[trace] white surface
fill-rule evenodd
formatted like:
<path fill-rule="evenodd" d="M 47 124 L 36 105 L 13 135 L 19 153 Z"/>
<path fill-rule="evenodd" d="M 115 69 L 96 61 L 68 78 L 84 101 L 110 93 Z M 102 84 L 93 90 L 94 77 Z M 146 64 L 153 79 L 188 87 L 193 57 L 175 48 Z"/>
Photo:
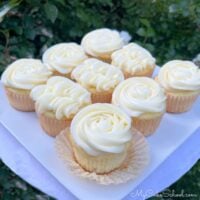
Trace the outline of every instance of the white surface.
<path fill-rule="evenodd" d="M 24 113 L 16 111 L 9 106 L 3 96 L 0 101 L 0 120 L 9 130 L 43 165 L 47 167 L 50 172 L 56 176 L 58 180 L 64 184 L 69 190 L 81 199 L 112 199 L 120 199 L 126 195 L 131 191 L 155 169 L 176 149 L 187 139 L 192 136 L 192 133 L 200 126 L 200 109 L 199 105 L 200 101 L 198 100 L 191 111 L 187 113 L 176 115 L 172 115 L 166 114 L 156 134 L 148 138 L 149 143 L 152 148 L 151 154 L 152 158 L 151 162 L 148 168 L 136 181 L 128 182 L 128 183 L 116 186 L 101 186 L 89 181 L 80 179 L 80 178 L 70 175 L 62 163 L 57 157 L 56 153 L 53 146 L 53 139 L 46 135 L 40 128 L 35 115 L 32 113 Z"/>
<path fill-rule="evenodd" d="M 48 172 L 35 158 L 18 142 L 16 140 L 7 130 L 0 125 L 0 157 L 7 166 L 8 166 L 17 174 L 22 178 L 31 184 L 47 194 L 52 196 L 59 200 L 72 200 L 77 199 L 66 189 L 52 176 Z M 125 200 L 142 200 L 146 198 L 154 195 L 170 185 L 174 182 L 191 168 L 196 162 L 200 157 L 200 128 L 187 140 L 164 162 L 146 179 L 134 190 L 129 194 L 125 197 Z"/>

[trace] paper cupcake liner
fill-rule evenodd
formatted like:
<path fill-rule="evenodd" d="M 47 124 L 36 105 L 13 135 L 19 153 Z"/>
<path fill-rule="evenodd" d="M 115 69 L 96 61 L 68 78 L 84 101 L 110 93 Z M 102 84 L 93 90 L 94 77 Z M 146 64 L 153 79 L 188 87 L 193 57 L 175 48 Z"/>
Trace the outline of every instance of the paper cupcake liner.
<path fill-rule="evenodd" d="M 61 131 L 67 127 L 69 127 L 71 123 L 71 120 L 65 119 L 63 119 L 59 120 L 55 118 L 47 116 L 47 115 L 40 113 L 37 112 L 39 119 L 40 124 L 44 131 L 49 135 L 54 137 L 60 133 Z"/>
<path fill-rule="evenodd" d="M 34 103 L 34 101 L 30 98 L 29 93 L 17 93 L 17 90 L 15 93 L 14 91 L 9 89 L 5 87 L 6 94 L 8 98 L 10 105 L 16 109 L 20 111 L 29 112 L 31 112 L 35 110 Z"/>
<path fill-rule="evenodd" d="M 151 119 L 134 118 L 132 120 L 133 127 L 137 129 L 139 131 L 145 136 L 148 136 L 154 133 L 158 127 L 161 121 L 162 117 L 162 114 L 161 116 Z"/>
<path fill-rule="evenodd" d="M 93 103 L 111 103 L 112 95 L 112 93 L 98 92 L 100 93 L 91 93 L 92 104 Z"/>
<path fill-rule="evenodd" d="M 67 138 L 67 134 L 69 134 L 69 130 L 65 129 L 57 136 L 55 142 L 55 146 L 59 156 L 64 162 L 64 163 L 71 173 L 80 177 L 83 178 L 90 180 L 95 181 L 100 184 L 106 185 L 113 184 L 119 184 L 127 182 L 127 181 L 136 179 L 148 165 L 150 159 L 149 156 L 149 150 L 148 145 L 143 135 L 134 129 L 133 130 L 133 138 L 131 148 L 130 148 L 128 153 L 126 159 L 121 167 L 109 173 L 105 174 L 97 174 L 94 172 L 90 172 L 86 171 L 75 161 L 70 143 Z"/>
<path fill-rule="evenodd" d="M 188 111 L 192 106 L 195 101 L 199 95 L 200 94 L 195 94 L 188 96 L 182 96 L 174 95 L 171 93 L 166 93 L 167 97 L 167 112 L 174 113 L 179 113 Z"/>
<path fill-rule="evenodd" d="M 127 72 L 123 72 L 124 74 L 125 79 L 127 79 L 133 77 L 143 76 L 148 77 L 152 77 L 152 76 L 154 69 L 153 67 L 153 69 L 149 69 L 147 72 L 147 70 L 143 72 L 144 71 L 138 72 L 137 72 L 134 74 L 129 73 Z"/>

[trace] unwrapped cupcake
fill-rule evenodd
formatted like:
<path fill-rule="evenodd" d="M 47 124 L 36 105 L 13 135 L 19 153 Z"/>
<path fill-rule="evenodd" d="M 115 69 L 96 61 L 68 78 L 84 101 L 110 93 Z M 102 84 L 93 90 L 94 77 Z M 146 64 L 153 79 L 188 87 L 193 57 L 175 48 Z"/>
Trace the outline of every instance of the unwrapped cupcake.
<path fill-rule="evenodd" d="M 114 89 L 120 82 L 124 80 L 124 78 L 123 74 L 120 69 L 117 68 L 109 64 L 99 60 L 97 59 L 91 58 L 86 60 L 72 71 L 72 76 L 71 74 L 72 79 L 74 79 L 81 85 L 87 89 L 91 94 L 92 102 L 111 103 L 112 93 Z"/>
<path fill-rule="evenodd" d="M 90 105 L 82 109 L 73 119 L 71 124 L 69 137 L 72 147 L 75 158 L 79 165 L 87 171 L 96 173 L 101 174 L 108 173 L 120 167 L 125 160 L 127 155 L 128 150 L 130 146 L 132 138 L 131 127 L 131 118 L 122 110 L 118 107 L 111 104 L 99 103 Z"/>
<path fill-rule="evenodd" d="M 44 53 L 42 57 L 43 62 L 47 67 L 48 69 L 52 71 L 54 75 L 58 75 L 68 77 L 66 78 L 70 78 L 71 71 L 78 65 L 86 59 L 87 59 L 87 57 L 82 47 L 79 45 L 75 43 L 59 43 L 61 44 L 57 44 L 47 49 Z"/>
<path fill-rule="evenodd" d="M 184 112 L 189 110 L 199 95 L 200 93 L 200 70 L 193 62 L 180 60 L 174 60 L 166 63 L 160 70 L 158 75 L 156 79 L 165 90 L 167 97 L 167 112 L 178 113 Z"/>
<path fill-rule="evenodd" d="M 22 111 L 34 111 L 34 101 L 29 97 L 31 89 L 38 85 L 43 84 L 45 83 L 52 74 L 49 70 L 47 70 L 40 60 L 34 59 L 19 59 L 8 66 L 2 75 L 1 80 L 5 88 L 6 93 L 10 104 L 16 109 Z"/>
<path fill-rule="evenodd" d="M 127 78 L 135 76 L 146 76 L 151 77 L 155 67 L 155 58 L 153 57 L 152 56 L 149 51 L 148 51 L 142 47 L 135 43 L 131 43 L 114 52 L 111 57 L 112 59 L 112 65 L 119 67 L 123 72 L 126 79 Z"/>
<path fill-rule="evenodd" d="M 87 105 L 91 103 L 90 93 L 84 88 L 78 84 L 66 78 L 59 76 L 54 76 L 49 79 L 46 84 L 35 87 L 31 92 L 31 96 L 34 101 L 36 101 L 36 111 L 38 114 L 40 123 L 45 132 L 52 136 L 56 136 L 62 130 L 70 125 L 72 119 L 77 112 L 81 109 Z"/>
<path fill-rule="evenodd" d="M 111 54 L 115 51 L 123 47 L 123 40 L 120 36 L 120 35 L 117 31 L 106 28 L 102 28 L 90 32 L 86 34 L 83 38 L 81 42 L 81 46 L 83 47 L 85 51 L 90 57 L 94 57 L 99 59 L 110 63 L 111 59 Z"/>
<path fill-rule="evenodd" d="M 156 81 L 150 78 L 144 77 L 134 77 L 125 80 L 118 85 L 115 89 L 113 93 L 112 99 L 112 103 L 120 107 L 128 114 L 132 117 L 132 121 L 133 127 L 137 129 L 146 136 L 151 134 L 155 132 L 159 125 L 162 117 L 165 112 L 166 108 L 166 97 L 163 90 Z"/>

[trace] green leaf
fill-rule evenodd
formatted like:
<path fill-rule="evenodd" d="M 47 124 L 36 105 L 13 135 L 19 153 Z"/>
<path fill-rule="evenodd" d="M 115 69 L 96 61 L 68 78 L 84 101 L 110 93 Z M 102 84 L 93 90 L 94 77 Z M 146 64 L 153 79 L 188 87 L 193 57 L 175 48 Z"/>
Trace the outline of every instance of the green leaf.
<path fill-rule="evenodd" d="M 146 19 L 140 19 L 140 21 L 144 26 L 149 27 L 150 27 L 150 22 Z"/>
<path fill-rule="evenodd" d="M 34 29 L 28 29 L 24 31 L 24 33 L 27 39 L 34 40 L 37 34 L 37 31 Z"/>
<path fill-rule="evenodd" d="M 45 12 L 48 19 L 53 23 L 54 23 L 58 15 L 58 10 L 56 6 L 52 4 L 48 3 L 47 2 L 44 6 Z"/>
<path fill-rule="evenodd" d="M 56 1 L 64 6 L 66 5 L 65 1 L 63 0 L 56 0 Z"/>
<path fill-rule="evenodd" d="M 154 37 L 155 35 L 155 33 L 154 28 L 153 30 L 150 26 L 147 30 L 147 37 Z"/>
<path fill-rule="evenodd" d="M 146 30 L 143 28 L 139 28 L 136 33 L 140 36 L 145 37 L 146 35 Z"/>

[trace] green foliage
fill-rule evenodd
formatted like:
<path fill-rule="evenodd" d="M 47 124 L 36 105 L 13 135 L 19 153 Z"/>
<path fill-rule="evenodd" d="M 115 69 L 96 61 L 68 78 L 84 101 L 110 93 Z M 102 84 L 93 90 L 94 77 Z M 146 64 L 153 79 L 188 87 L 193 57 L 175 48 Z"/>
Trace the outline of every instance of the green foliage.
<path fill-rule="evenodd" d="M 3 200 L 52 200 L 54 199 L 47 196 L 48 195 L 43 194 L 37 190 L 30 186 L 21 179 L 18 177 L 7 168 L 0 160 L 0 199 Z"/>
<path fill-rule="evenodd" d="M 22 1 L 12 0 L 9 4 L 13 3 L 15 7 L 6 13 L 0 24 L 0 70 L 2 71 L 4 67 L 14 59 L 22 57 L 40 57 L 44 49 L 53 44 L 65 41 L 71 41 L 80 42 L 82 36 L 87 32 L 100 27 L 107 27 L 120 30 L 127 30 L 133 37 L 133 41 L 137 42 L 141 44 L 151 51 L 161 65 L 168 60 L 177 58 L 188 59 L 195 57 L 199 50 L 200 44 L 200 0 L 151 0 L 147 1 L 143 0 L 121 0 L 117 1 L 111 0 L 75 0 L 71 1 L 65 0 L 26 0 Z M 7 4 L 4 2 L 1 8 Z"/>

